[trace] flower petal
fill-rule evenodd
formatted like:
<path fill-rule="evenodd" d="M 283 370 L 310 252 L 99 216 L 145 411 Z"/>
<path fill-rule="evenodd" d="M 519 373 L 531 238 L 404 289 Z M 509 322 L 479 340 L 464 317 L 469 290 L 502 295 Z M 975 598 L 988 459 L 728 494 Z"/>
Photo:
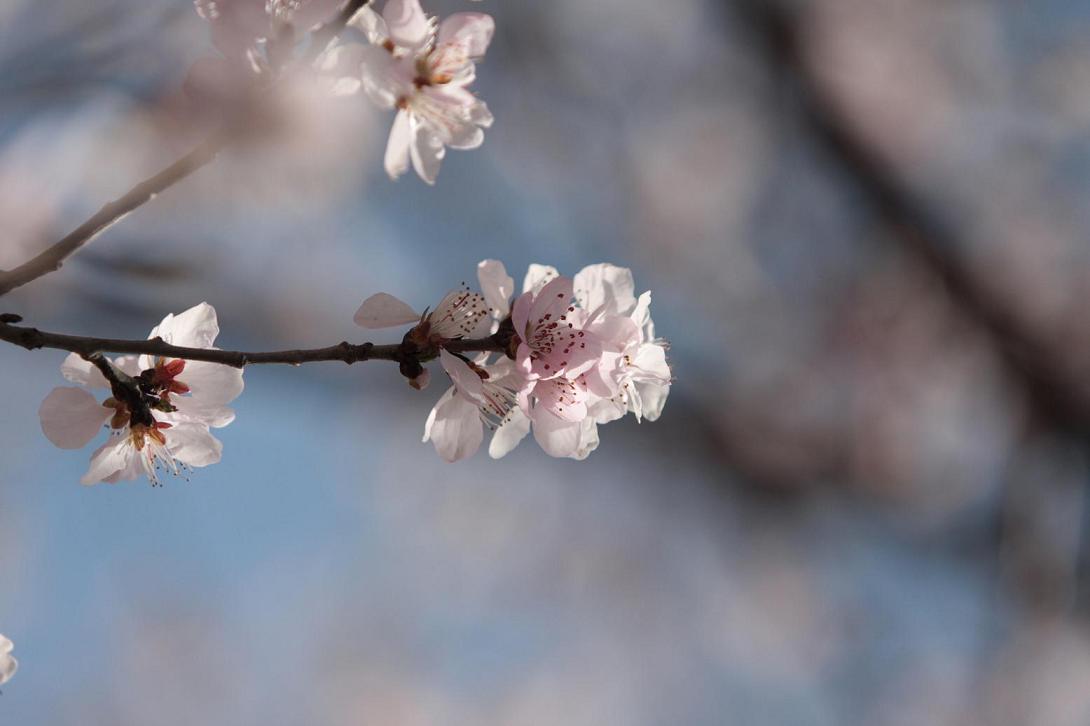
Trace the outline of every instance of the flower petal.
<path fill-rule="evenodd" d="M 222 452 L 222 443 L 211 434 L 206 426 L 196 423 L 188 422 L 179 424 L 163 432 L 168 450 L 177 461 L 195 467 L 201 467 L 217 463 L 221 460 Z"/>
<path fill-rule="evenodd" d="M 603 307 L 603 312 L 608 315 L 627 315 L 636 306 L 635 287 L 631 270 L 606 263 L 602 263 L 584 267 L 574 278 L 574 296 L 582 307 L 590 313 Z"/>
<path fill-rule="evenodd" d="M 451 379 L 456 389 L 464 396 L 476 402 L 480 401 L 483 388 L 482 379 L 461 359 L 444 349 L 440 349 L 440 363 Z"/>
<path fill-rule="evenodd" d="M 368 5 L 364 5 L 349 19 L 347 26 L 358 30 L 363 33 L 371 44 L 380 45 L 390 37 L 385 20 Z"/>
<path fill-rule="evenodd" d="M 107 388 L 109 384 L 97 367 L 77 354 L 72 352 L 65 359 L 61 367 L 61 372 L 65 379 L 71 382 L 91 388 Z"/>
<path fill-rule="evenodd" d="M 433 30 L 432 24 L 422 9 L 418 0 L 387 0 L 382 15 L 387 25 L 390 37 L 396 44 L 404 48 L 413 49 L 421 48 L 431 39 Z"/>
<path fill-rule="evenodd" d="M 406 303 L 387 293 L 381 292 L 370 296 L 361 305 L 354 317 L 354 321 L 357 325 L 369 329 L 378 329 L 403 325 L 419 321 L 421 316 Z"/>
<path fill-rule="evenodd" d="M 579 460 L 585 459 L 599 444 L 596 423 L 590 417 L 578 422 L 564 421 L 543 409 L 535 409 L 533 415 L 533 431 L 535 439 L 544 451 L 551 456 L 571 458 Z"/>
<path fill-rule="evenodd" d="M 39 409 L 41 428 L 46 437 L 56 446 L 63 449 L 78 449 L 86 445 L 100 432 L 102 427 L 112 416 L 113 410 L 102 405 L 89 393 L 84 389 L 72 387 L 59 387 L 54 389 L 43 401 Z"/>
<path fill-rule="evenodd" d="M 6 683 L 16 672 L 18 668 L 18 661 L 10 654 L 13 648 L 13 644 L 9 639 L 0 634 L 0 685 Z"/>
<path fill-rule="evenodd" d="M 555 267 L 533 263 L 529 267 L 523 283 L 523 292 L 532 292 L 536 295 L 549 281 L 559 276 L 559 272 Z"/>
<path fill-rule="evenodd" d="M 485 298 L 486 302 L 496 313 L 500 319 L 505 318 L 509 312 L 509 302 L 514 290 L 514 281 L 508 274 L 502 262 L 495 260 L 483 260 L 478 265 L 478 280 L 481 291 Z"/>
<path fill-rule="evenodd" d="M 211 348 L 218 334 L 219 329 L 216 311 L 209 303 L 202 302 L 177 315 L 169 314 L 163 320 L 149 335 L 149 339 L 158 336 L 171 345 L 199 348 Z"/>
<path fill-rule="evenodd" d="M 177 400 L 198 400 L 202 405 L 225 404 L 233 400 L 241 394 L 244 389 L 243 370 L 225 365 L 201 361 L 187 361 L 183 370 L 176 379 L 188 386 L 191 392 L 191 397 L 183 397 Z"/>
<path fill-rule="evenodd" d="M 531 427 L 531 420 L 517 407 L 510 412 L 509 417 L 495 432 L 489 446 L 489 456 L 494 459 L 501 458 L 514 449 L 529 432 Z"/>
<path fill-rule="evenodd" d="M 431 186 L 435 183 L 445 152 L 443 142 L 433 130 L 426 124 L 419 123 L 413 125 L 410 149 L 410 153 L 413 166 L 420 178 Z"/>
<path fill-rule="evenodd" d="M 105 444 L 95 451 L 91 458 L 89 469 L 81 479 L 81 484 L 90 485 L 103 481 L 123 470 L 135 459 L 135 449 L 126 435 L 113 437 Z"/>
<path fill-rule="evenodd" d="M 451 388 L 438 402 L 430 415 L 425 428 L 425 441 L 430 439 L 440 457 L 448 462 L 454 462 L 472 455 L 479 447 L 483 439 L 483 426 L 481 422 L 477 405 Z"/>
<path fill-rule="evenodd" d="M 442 21 L 439 27 L 437 42 L 441 45 L 450 43 L 459 45 L 469 58 L 478 58 L 484 56 L 494 33 L 495 25 L 493 18 L 487 14 L 472 12 L 459 12 L 452 14 Z"/>
<path fill-rule="evenodd" d="M 394 181 L 410 167 L 410 147 L 412 143 L 412 129 L 409 112 L 400 109 L 395 117 L 390 133 L 384 157 L 384 167 L 389 177 Z"/>

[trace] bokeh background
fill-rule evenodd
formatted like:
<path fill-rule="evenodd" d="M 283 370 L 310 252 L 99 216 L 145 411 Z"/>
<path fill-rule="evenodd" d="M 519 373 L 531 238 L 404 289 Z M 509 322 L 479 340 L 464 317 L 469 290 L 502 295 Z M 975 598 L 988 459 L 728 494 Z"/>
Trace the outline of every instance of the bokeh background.
<path fill-rule="evenodd" d="M 141 337 L 164 315 L 207 299 L 219 310 L 223 347 L 272 349 L 364 339 L 350 318 L 364 296 L 385 289 L 423 308 L 473 272 L 480 258 L 501 258 L 518 279 L 529 262 L 553 263 L 568 273 L 602 260 L 632 267 L 670 349 L 677 381 L 660 422 L 605 426 L 601 448 L 583 463 L 550 459 L 528 441 L 506 459 L 443 464 L 419 435 L 442 383 L 418 394 L 387 364 L 249 369 L 221 464 L 164 485 L 78 486 L 89 452 L 57 452 L 38 431 L 37 404 L 60 379 L 61 353 L 0 347 L 0 630 L 13 639 L 22 668 L 0 695 L 0 723 L 7 724 L 649 724 L 1090 724 L 1090 325 L 1090 4 L 1056 0 L 1023 3 L 964 0 L 671 0 L 485 0 L 499 28 L 476 86 L 497 117 L 480 151 L 449 153 L 435 189 L 408 176 L 393 184 L 380 168 L 389 120 L 358 97 L 329 101 L 304 83 L 285 88 L 273 116 L 209 166 L 114 227 L 56 273 L 5 297 L 0 307 L 50 331 Z M 181 90 L 191 63 L 213 53 L 206 25 L 185 0 L 0 1 L 0 269 L 16 265 L 193 145 L 214 125 L 215 111 Z M 454 1 L 424 3 L 432 13 L 468 8 Z"/>

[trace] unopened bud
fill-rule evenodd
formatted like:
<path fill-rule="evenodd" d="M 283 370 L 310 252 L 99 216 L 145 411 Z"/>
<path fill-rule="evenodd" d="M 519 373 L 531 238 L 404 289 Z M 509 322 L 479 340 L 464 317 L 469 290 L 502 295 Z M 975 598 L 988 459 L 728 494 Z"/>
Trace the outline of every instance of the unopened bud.
<path fill-rule="evenodd" d="M 422 366 L 420 362 L 414 359 L 409 359 L 401 362 L 399 366 L 400 373 L 408 379 L 409 385 L 418 390 L 422 390 L 427 386 L 430 379 L 430 373 Z"/>
<path fill-rule="evenodd" d="M 417 390 L 423 390 L 430 384 L 430 373 L 426 368 L 421 374 L 413 378 L 409 379 L 408 383 L 413 388 Z"/>

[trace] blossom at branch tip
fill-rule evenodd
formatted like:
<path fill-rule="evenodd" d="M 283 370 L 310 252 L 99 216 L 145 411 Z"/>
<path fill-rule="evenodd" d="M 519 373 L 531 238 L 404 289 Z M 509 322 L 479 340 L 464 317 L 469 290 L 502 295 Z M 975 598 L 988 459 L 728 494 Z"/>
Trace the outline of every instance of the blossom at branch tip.
<path fill-rule="evenodd" d="M 364 300 L 354 317 L 356 324 L 368 329 L 380 329 L 417 323 L 412 332 L 419 344 L 440 346 L 446 340 L 481 337 L 489 334 L 492 321 L 490 316 L 491 310 L 482 294 L 470 290 L 464 282 L 459 287 L 452 290 L 437 304 L 434 310 L 418 313 L 408 304 L 385 292 L 376 293 Z"/>
<path fill-rule="evenodd" d="M 116 389 L 101 403 L 89 390 L 113 387 L 97 366 L 73 353 L 61 365 L 62 376 L 81 387 L 56 387 L 46 398 L 38 411 L 44 435 L 59 448 L 80 449 L 94 439 L 104 425 L 110 429 L 110 439 L 93 453 L 83 484 L 129 480 L 145 474 L 153 484 L 159 484 L 159 472 L 165 470 L 177 475 L 188 467 L 204 467 L 219 462 L 223 446 L 209 431 L 229 424 L 234 418 L 233 410 L 226 406 L 244 390 L 242 370 L 219 364 L 146 355 L 118 357 L 111 364 L 126 388 L 122 396 Z M 177 315 L 170 314 L 149 333 L 149 339 L 158 338 L 171 345 L 211 349 L 220 329 L 214 308 L 204 302 Z"/>
<path fill-rule="evenodd" d="M 381 15 L 365 5 L 348 23 L 364 34 L 370 44 L 342 44 L 328 51 L 320 63 L 329 74 L 338 78 L 333 87 L 340 94 L 362 90 L 378 107 L 397 110 L 389 137 L 383 166 L 393 180 L 402 175 L 411 165 L 422 180 L 434 185 L 446 148 L 471 149 L 482 145 L 485 130 L 494 120 L 485 103 L 468 90 L 476 74 L 476 62 L 484 56 L 494 31 L 494 22 L 490 15 L 472 12 L 456 12 L 440 22 L 424 13 L 418 0 L 387 0 Z"/>
<path fill-rule="evenodd" d="M 13 647 L 12 641 L 0 633 L 0 685 L 2 685 L 11 679 L 18 669 L 18 661 L 11 654 Z"/>
<path fill-rule="evenodd" d="M 666 343 L 655 337 L 649 311 L 650 292 L 635 297 L 631 271 L 608 264 L 587 266 L 572 279 L 561 277 L 554 267 L 532 264 L 524 280 L 523 293 L 510 305 L 514 282 L 500 262 L 486 259 L 478 265 L 479 288 L 498 319 L 505 319 L 512 334 L 507 356 L 494 361 L 485 353 L 471 361 L 441 350 L 440 362 L 453 384 L 437 403 L 426 421 L 424 441 L 431 441 L 444 461 L 454 461 L 472 455 L 482 443 L 485 427 L 494 431 L 488 454 L 497 459 L 509 452 L 531 431 L 541 448 L 550 456 L 584 459 L 599 446 L 598 426 L 632 412 L 639 419 L 657 420 L 667 396 L 673 375 L 666 360 Z"/>

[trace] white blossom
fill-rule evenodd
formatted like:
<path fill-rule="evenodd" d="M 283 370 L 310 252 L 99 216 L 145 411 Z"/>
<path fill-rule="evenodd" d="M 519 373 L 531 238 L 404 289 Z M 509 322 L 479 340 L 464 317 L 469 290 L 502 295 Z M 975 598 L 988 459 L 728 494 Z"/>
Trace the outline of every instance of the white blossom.
<path fill-rule="evenodd" d="M 467 149 L 479 147 L 493 118 L 485 103 L 468 90 L 475 78 L 475 62 L 484 56 L 494 31 L 494 20 L 486 14 L 467 12 L 454 13 L 440 23 L 426 15 L 417 0 L 387 0 L 381 15 L 365 6 L 349 22 L 366 36 L 370 45 L 340 45 L 328 52 L 321 62 L 327 72 L 339 78 L 334 87 L 339 92 L 363 91 L 378 107 L 397 110 L 388 141 L 384 163 L 388 175 L 395 180 L 412 165 L 419 177 L 431 185 L 435 182 L 446 148 Z"/>
<path fill-rule="evenodd" d="M 0 685 L 2 685 L 11 679 L 18 669 L 18 661 L 11 654 L 13 647 L 12 641 L 0 633 Z"/>
<path fill-rule="evenodd" d="M 222 445 L 208 430 L 228 425 L 234 418 L 234 412 L 227 405 L 243 391 L 242 371 L 226 365 L 149 356 L 124 356 L 112 361 L 115 368 L 131 378 L 145 405 L 143 413 L 113 395 L 100 402 L 89 390 L 108 389 L 110 385 L 97 366 L 72 353 L 60 367 L 65 379 L 84 387 L 56 387 L 44 400 L 39 410 L 42 431 L 58 448 L 77 449 L 91 442 L 105 425 L 110 429 L 110 439 L 93 453 L 90 466 L 81 483 L 126 481 L 144 475 L 154 484 L 158 484 L 161 470 L 177 475 L 189 467 L 202 467 L 220 461 Z M 169 315 L 148 335 L 173 345 L 211 349 L 219 330 L 215 309 L 204 302 L 178 315 Z"/>

